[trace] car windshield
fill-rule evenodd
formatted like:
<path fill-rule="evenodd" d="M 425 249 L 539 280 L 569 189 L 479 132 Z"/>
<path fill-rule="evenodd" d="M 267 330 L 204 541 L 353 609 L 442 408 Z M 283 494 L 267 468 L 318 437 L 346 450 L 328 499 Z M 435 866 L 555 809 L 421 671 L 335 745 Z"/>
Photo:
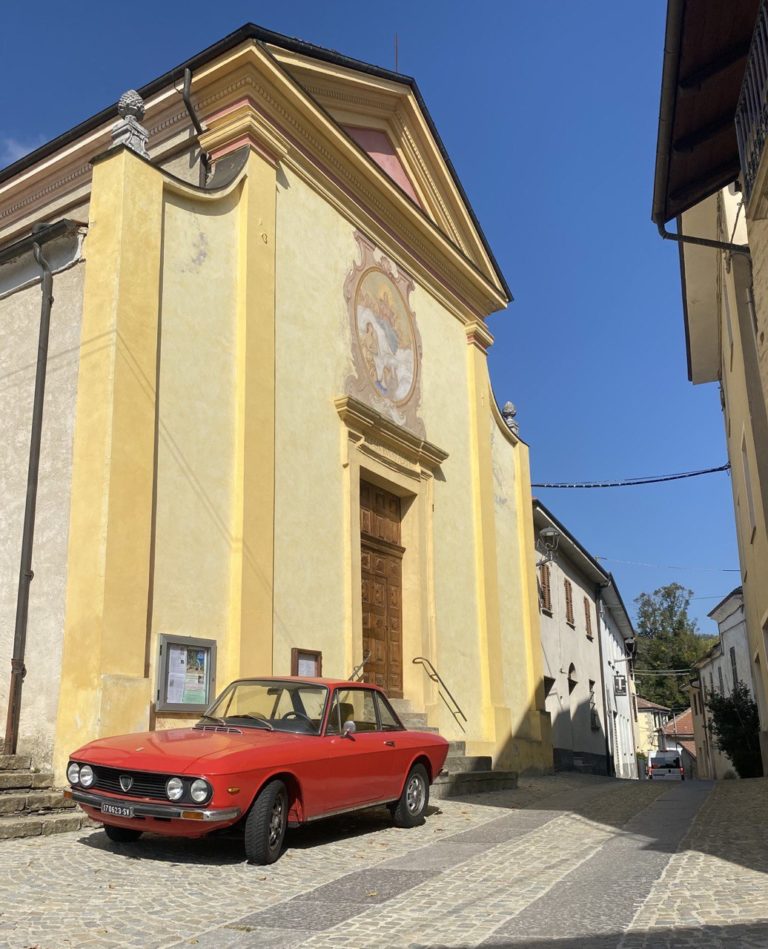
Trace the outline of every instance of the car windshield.
<path fill-rule="evenodd" d="M 264 680 L 238 681 L 230 685 L 205 713 L 203 721 L 245 727 L 309 734 L 319 734 L 323 719 L 328 695 L 328 687 L 311 682 Z"/>

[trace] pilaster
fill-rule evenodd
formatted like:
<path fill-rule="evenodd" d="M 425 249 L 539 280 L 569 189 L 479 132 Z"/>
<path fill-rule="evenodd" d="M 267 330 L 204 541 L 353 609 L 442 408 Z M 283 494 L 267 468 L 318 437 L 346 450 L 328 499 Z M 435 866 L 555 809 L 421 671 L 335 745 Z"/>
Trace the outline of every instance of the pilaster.
<path fill-rule="evenodd" d="M 61 777 L 68 755 L 83 742 L 111 731 L 147 727 L 150 701 L 147 661 L 155 455 L 156 388 L 163 182 L 159 171 L 125 147 L 110 150 L 94 164 L 86 263 L 80 363 L 74 435 L 66 610 L 60 695 L 55 753 L 56 774 Z"/>

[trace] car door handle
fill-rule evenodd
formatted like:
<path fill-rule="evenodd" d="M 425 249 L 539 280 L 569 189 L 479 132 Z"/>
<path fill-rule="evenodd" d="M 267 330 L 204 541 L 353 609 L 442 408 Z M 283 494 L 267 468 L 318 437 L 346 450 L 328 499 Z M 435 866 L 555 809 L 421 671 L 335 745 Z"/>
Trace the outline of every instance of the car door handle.
<path fill-rule="evenodd" d="M 391 747 L 395 747 L 396 745 L 395 741 L 393 740 L 385 740 L 384 743 L 387 746 Z"/>

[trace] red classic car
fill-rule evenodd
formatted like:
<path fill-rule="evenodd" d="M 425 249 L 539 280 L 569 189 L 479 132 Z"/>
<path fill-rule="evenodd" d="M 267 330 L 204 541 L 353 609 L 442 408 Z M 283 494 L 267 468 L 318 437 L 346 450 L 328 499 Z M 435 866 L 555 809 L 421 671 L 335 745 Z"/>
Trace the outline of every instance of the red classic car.
<path fill-rule="evenodd" d="M 372 685 L 324 679 L 287 677 L 237 680 L 226 688 L 195 726 L 100 739 L 83 746 L 72 755 L 66 772 L 72 789 L 65 792 L 94 819 L 102 822 L 109 838 L 116 842 L 135 841 L 145 832 L 196 838 L 223 828 L 242 827 L 247 859 L 265 865 L 280 857 L 287 828 L 343 812 L 386 804 L 398 826 L 409 827 L 421 823 L 428 803 L 430 785 L 443 767 L 449 744 L 437 734 L 406 730 L 381 689 Z"/>

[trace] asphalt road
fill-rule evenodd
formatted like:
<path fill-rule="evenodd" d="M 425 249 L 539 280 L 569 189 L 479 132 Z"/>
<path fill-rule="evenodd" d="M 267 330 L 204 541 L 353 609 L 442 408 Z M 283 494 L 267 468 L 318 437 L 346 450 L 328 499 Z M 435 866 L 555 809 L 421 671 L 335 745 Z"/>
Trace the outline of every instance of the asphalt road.
<path fill-rule="evenodd" d="M 631 782 L 561 774 L 550 778 L 522 779 L 518 790 L 436 803 L 424 826 L 410 830 L 394 829 L 385 810 L 327 821 L 289 834 L 287 852 L 270 868 L 246 865 L 239 842 L 223 840 L 181 841 L 151 836 L 131 845 L 114 845 L 98 830 L 0 842 L 0 945 L 16 949 L 78 947 L 315 947 L 536 947 L 540 949 L 639 949 L 643 947 L 768 947 L 768 780 L 669 783 Z"/>

